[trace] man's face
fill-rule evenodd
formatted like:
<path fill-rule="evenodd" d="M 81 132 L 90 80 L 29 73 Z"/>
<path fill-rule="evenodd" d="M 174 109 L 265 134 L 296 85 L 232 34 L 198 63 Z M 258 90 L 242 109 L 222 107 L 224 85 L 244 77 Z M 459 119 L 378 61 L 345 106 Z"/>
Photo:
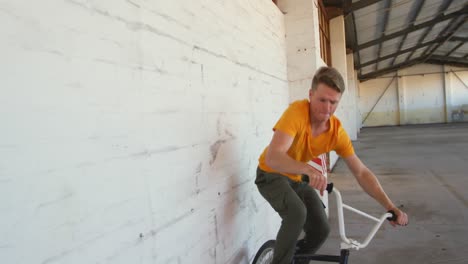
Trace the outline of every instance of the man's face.
<path fill-rule="evenodd" d="M 311 117 L 312 121 L 323 122 L 327 121 L 334 113 L 338 105 L 338 103 L 341 97 L 341 93 L 323 83 L 319 83 L 315 91 L 311 90 L 309 92 L 310 107 L 311 113 Z"/>

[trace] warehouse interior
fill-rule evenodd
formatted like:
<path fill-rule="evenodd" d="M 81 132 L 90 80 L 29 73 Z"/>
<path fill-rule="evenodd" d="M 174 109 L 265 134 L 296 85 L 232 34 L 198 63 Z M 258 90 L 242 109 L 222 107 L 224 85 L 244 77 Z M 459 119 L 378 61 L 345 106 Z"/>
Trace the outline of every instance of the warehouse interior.
<path fill-rule="evenodd" d="M 441 263 L 460 264 L 466 262 L 468 204 L 466 170 L 468 142 L 468 0 L 247 0 L 223 1 L 67 0 L 27 1 L 5 0 L 0 2 L 1 61 L 0 118 L 0 258 L 6 263 L 76 264 L 89 263 L 141 263 L 176 264 L 184 263 L 249 264 L 263 243 L 275 237 L 282 220 L 260 194 L 254 182 L 260 154 L 271 140 L 275 123 L 291 102 L 307 98 L 314 74 L 322 66 L 333 66 L 344 78 L 346 87 L 335 113 L 352 141 L 357 155 L 376 175 L 390 198 L 409 215 L 409 226 L 394 228 L 386 222 L 366 249 L 350 252 L 349 263 Z M 341 192 L 345 202 L 376 217 L 386 211 L 364 192 L 336 152 L 324 154 L 328 178 Z M 325 196 L 332 232 L 319 253 L 338 254 L 340 245 L 335 200 Z M 345 213 L 348 236 L 362 239 L 371 225 L 353 213 Z"/>

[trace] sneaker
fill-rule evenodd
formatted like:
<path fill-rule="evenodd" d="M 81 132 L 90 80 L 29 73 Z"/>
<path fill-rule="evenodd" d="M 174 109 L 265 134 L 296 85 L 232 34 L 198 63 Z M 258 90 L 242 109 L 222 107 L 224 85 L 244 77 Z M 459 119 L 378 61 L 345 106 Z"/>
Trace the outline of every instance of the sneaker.
<path fill-rule="evenodd" d="M 301 239 L 297 241 L 296 246 L 295 254 L 302 254 L 301 252 L 301 248 L 303 248 L 305 244 L 305 240 L 303 239 Z M 305 259 L 297 259 L 292 261 L 293 264 L 309 264 L 310 261 Z"/>
<path fill-rule="evenodd" d="M 303 248 L 305 243 L 305 239 L 301 239 L 297 241 L 296 245 L 295 254 L 301 254 L 299 253 L 301 249 L 302 248 Z"/>

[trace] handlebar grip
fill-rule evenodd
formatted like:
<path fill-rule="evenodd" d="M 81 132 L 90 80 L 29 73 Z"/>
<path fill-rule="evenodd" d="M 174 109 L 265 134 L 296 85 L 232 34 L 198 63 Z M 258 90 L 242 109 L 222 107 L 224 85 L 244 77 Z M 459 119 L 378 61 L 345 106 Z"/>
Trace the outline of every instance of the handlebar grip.
<path fill-rule="evenodd" d="M 390 210 L 387 212 L 392 214 L 392 216 L 387 218 L 388 221 L 395 221 L 397 220 L 397 216 L 395 212 L 392 210 Z"/>
<path fill-rule="evenodd" d="M 333 183 L 328 183 L 326 189 L 327 192 L 330 193 L 333 191 L 333 185 L 334 187 Z M 305 182 L 309 183 L 310 181 L 309 176 L 305 174 L 303 174 L 302 177 L 301 181 L 302 180 L 304 182 Z"/>

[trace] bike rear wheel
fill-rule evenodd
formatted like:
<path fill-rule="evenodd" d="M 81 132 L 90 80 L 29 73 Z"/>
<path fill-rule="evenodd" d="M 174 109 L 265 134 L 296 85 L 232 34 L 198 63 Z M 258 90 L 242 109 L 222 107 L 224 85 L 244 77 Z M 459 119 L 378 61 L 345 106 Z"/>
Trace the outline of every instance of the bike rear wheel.
<path fill-rule="evenodd" d="M 275 240 L 269 240 L 262 245 L 256 254 L 252 264 L 269 264 L 272 262 L 273 258 L 274 248 L 275 244 Z"/>

